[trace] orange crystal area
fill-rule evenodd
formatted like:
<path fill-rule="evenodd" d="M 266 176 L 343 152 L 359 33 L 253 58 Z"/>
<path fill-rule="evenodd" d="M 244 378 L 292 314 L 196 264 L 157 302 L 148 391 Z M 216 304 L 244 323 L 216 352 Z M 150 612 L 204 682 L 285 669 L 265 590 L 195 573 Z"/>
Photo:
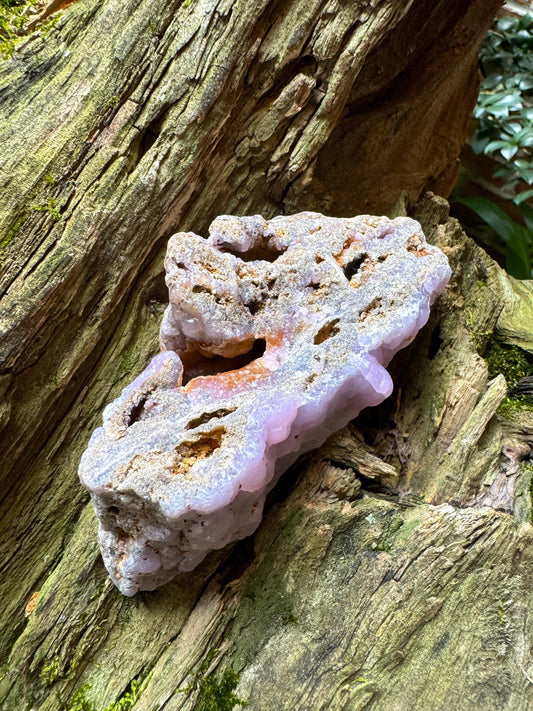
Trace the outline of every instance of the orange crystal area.
<path fill-rule="evenodd" d="M 281 333 L 265 336 L 266 346 L 264 355 L 254 360 L 248 364 L 240 368 L 219 373 L 215 375 L 198 376 L 189 381 L 184 387 L 185 391 L 190 392 L 198 388 L 215 390 L 218 392 L 223 391 L 227 393 L 236 392 L 249 389 L 250 385 L 256 382 L 261 381 L 270 376 L 273 371 L 266 363 L 272 360 L 272 355 L 283 347 L 285 334 Z"/>

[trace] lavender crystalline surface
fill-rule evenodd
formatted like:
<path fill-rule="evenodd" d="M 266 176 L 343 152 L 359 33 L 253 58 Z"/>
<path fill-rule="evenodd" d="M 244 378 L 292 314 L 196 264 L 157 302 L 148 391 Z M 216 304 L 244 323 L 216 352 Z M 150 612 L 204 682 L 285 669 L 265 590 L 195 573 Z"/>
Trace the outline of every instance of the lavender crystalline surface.
<path fill-rule="evenodd" d="M 95 431 L 80 464 L 80 480 L 90 490 L 99 522 L 99 541 L 105 565 L 118 588 L 125 595 L 156 588 L 180 572 L 192 570 L 211 551 L 252 533 L 260 522 L 266 494 L 299 454 L 320 445 L 329 435 L 349 422 L 365 407 L 377 405 L 392 392 L 392 381 L 385 368 L 394 354 L 410 342 L 428 319 L 431 302 L 444 289 L 451 272 L 443 252 L 427 244 L 419 224 L 411 219 L 362 216 L 344 220 L 309 212 L 277 218 L 220 216 L 212 223 L 208 240 L 191 233 L 178 233 L 170 239 L 165 263 L 170 299 L 161 327 L 161 352 L 104 412 L 104 426 Z"/>

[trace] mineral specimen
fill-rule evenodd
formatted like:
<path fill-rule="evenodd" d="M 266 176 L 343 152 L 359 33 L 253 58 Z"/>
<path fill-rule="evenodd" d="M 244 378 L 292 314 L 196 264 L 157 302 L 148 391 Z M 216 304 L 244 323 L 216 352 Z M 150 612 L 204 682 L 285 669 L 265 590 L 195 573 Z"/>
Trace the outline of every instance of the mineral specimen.
<path fill-rule="evenodd" d="M 95 431 L 80 464 L 80 480 L 90 490 L 99 522 L 99 541 L 105 565 L 118 588 L 125 595 L 156 588 L 180 572 L 192 570 L 208 552 L 251 534 L 260 522 L 266 494 L 299 454 L 315 447 L 357 415 L 362 408 L 378 404 L 392 392 L 392 381 L 385 367 L 396 352 L 409 343 L 428 319 L 430 306 L 450 278 L 450 270 L 444 254 L 426 243 L 419 224 L 411 219 L 362 216 L 349 219 L 332 218 L 309 212 L 277 218 L 219 216 L 212 224 L 208 240 L 189 232 L 171 237 L 165 263 L 170 299 L 161 327 L 161 352 L 104 412 L 103 426 Z"/>

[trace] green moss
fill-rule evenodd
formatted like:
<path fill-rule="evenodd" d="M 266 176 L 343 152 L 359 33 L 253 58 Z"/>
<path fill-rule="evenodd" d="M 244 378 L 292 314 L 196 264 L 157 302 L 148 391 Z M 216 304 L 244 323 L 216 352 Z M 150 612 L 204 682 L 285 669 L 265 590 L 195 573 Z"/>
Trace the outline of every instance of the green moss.
<path fill-rule="evenodd" d="M 8 249 L 10 244 L 14 238 L 19 232 L 22 228 L 25 222 L 26 218 L 25 216 L 20 216 L 10 228 L 7 233 L 5 237 L 0 241 L 0 260 L 4 256 Z"/>
<path fill-rule="evenodd" d="M 105 711 L 130 711 L 139 698 L 140 695 L 148 683 L 149 679 L 146 679 L 144 683 L 141 683 L 137 680 L 132 680 L 129 691 L 128 690 L 115 702 L 106 707 Z"/>
<path fill-rule="evenodd" d="M 485 352 L 484 357 L 487 363 L 490 378 L 495 378 L 499 373 L 503 374 L 509 387 L 513 387 L 519 380 L 533 372 L 533 358 L 516 346 L 510 346 L 499 342 L 495 339 L 491 339 Z"/>
<path fill-rule="evenodd" d="M 74 674 L 85 651 L 82 647 L 78 647 L 75 651 L 67 670 L 61 670 L 61 660 L 58 654 L 54 656 L 51 660 L 44 664 L 40 672 L 39 677 L 42 682 L 45 686 L 52 686 L 57 679 L 71 678 Z"/>
<path fill-rule="evenodd" d="M 395 547 L 400 546 L 410 539 L 413 533 L 421 524 L 422 520 L 415 508 L 414 512 L 408 511 L 402 514 L 400 521 L 401 524 L 395 532 L 394 539 L 394 543 Z"/>
<path fill-rule="evenodd" d="M 8 60 L 12 55 L 15 49 L 17 43 L 23 33 L 23 27 L 28 21 L 30 12 L 38 5 L 39 0 L 0 0 L 0 56 Z"/>
<path fill-rule="evenodd" d="M 7 37 L 0 35 L 0 57 L 7 59 L 11 57 L 15 49 L 15 37 L 7 36 Z M 4 30 L 4 25 L 0 20 L 0 28 Z"/>
<path fill-rule="evenodd" d="M 277 633 L 280 625 L 296 624 L 298 619 L 294 596 L 287 589 L 286 581 L 283 575 L 277 567 L 279 563 L 275 554 L 270 552 L 262 559 L 261 568 L 261 574 L 257 576 L 248 576 L 242 595 L 241 604 L 244 616 L 253 616 L 255 620 L 253 631 L 248 627 L 242 629 L 239 635 L 239 643 L 237 653 L 238 663 L 244 664 L 258 654 L 265 641 Z M 291 532 L 303 518 L 299 509 L 286 519 L 284 523 L 283 537 L 287 542 L 287 548 L 290 549 Z M 254 614 L 257 610 L 263 611 L 259 617 Z"/>
<path fill-rule="evenodd" d="M 475 347 L 478 352 L 482 350 L 487 338 L 491 335 L 491 331 L 483 331 L 479 330 L 476 318 L 472 311 L 465 309 L 464 314 L 465 324 L 470 334 Z"/>
<path fill-rule="evenodd" d="M 76 690 L 71 699 L 68 705 L 64 707 L 65 711 L 96 711 L 94 703 L 86 699 L 86 693 L 92 684 L 88 683 Z"/>
<path fill-rule="evenodd" d="M 50 32 L 57 24 L 62 17 L 62 13 L 57 13 L 46 22 L 42 25 L 40 29 L 43 37 L 46 37 Z"/>
<path fill-rule="evenodd" d="M 56 206 L 56 201 L 54 198 L 50 198 L 47 204 L 32 205 L 33 209 L 40 212 L 44 212 L 48 214 L 54 221 L 60 221 L 62 218 L 61 212 L 59 210 Z"/>
<path fill-rule="evenodd" d="M 44 179 L 47 184 L 51 186 L 55 185 L 55 181 L 56 182 L 54 178 L 51 174 L 45 174 Z"/>
<path fill-rule="evenodd" d="M 388 517 L 383 520 L 383 527 L 381 535 L 377 542 L 373 541 L 370 547 L 371 550 L 383 552 L 390 552 L 392 549 L 397 538 L 397 534 L 400 534 L 404 527 L 404 519 L 402 515 L 396 516 Z"/>
<path fill-rule="evenodd" d="M 6 677 L 9 671 L 9 666 L 8 662 L 4 662 L 4 663 L 0 668 L 0 682 L 2 682 Z"/>
<path fill-rule="evenodd" d="M 59 656 L 55 656 L 54 658 L 43 666 L 39 675 L 39 677 L 46 686 L 50 686 L 61 676 L 60 671 L 60 665 Z"/>
<path fill-rule="evenodd" d="M 107 109 L 113 108 L 119 105 L 120 101 L 120 96 L 115 94 L 114 94 L 109 97 L 104 107 L 104 110 L 109 110 Z"/>
<path fill-rule="evenodd" d="M 136 352 L 135 344 L 130 344 L 125 350 L 118 370 L 121 375 L 126 375 L 132 373 L 137 363 L 138 355 Z"/>
<path fill-rule="evenodd" d="M 100 581 L 100 583 L 96 585 L 90 599 L 91 603 L 92 602 L 96 601 L 102 594 L 106 586 L 107 580 L 107 578 L 105 578 Z"/>
<path fill-rule="evenodd" d="M 231 669 L 226 669 L 221 676 L 216 676 L 212 674 L 202 679 L 199 686 L 200 691 L 197 702 L 195 706 L 195 711 L 232 711 L 236 705 L 241 706 L 246 706 L 247 702 L 239 698 L 233 693 L 238 684 L 238 674 Z"/>
<path fill-rule="evenodd" d="M 231 668 L 225 669 L 222 674 L 206 674 L 209 667 L 218 650 L 214 650 L 209 653 L 196 672 L 192 672 L 193 680 L 192 684 L 185 688 L 178 690 L 182 693 L 199 692 L 193 711 L 232 711 L 237 706 L 247 706 L 248 702 L 237 697 L 234 692 L 238 684 L 239 675 Z"/>
<path fill-rule="evenodd" d="M 526 410 L 533 411 L 533 403 L 531 399 L 525 396 L 520 396 L 514 398 L 506 397 L 500 404 L 497 410 L 498 414 L 505 416 L 508 416 L 521 410 Z"/>
<path fill-rule="evenodd" d="M 489 342 L 484 355 L 488 368 L 489 377 L 493 378 L 500 374 L 504 375 L 509 388 L 513 387 L 523 378 L 533 373 L 533 357 L 518 347 L 504 344 L 492 338 Z M 505 397 L 497 409 L 498 415 L 509 416 L 521 410 L 533 410 L 533 400 L 526 396 Z"/>
<path fill-rule="evenodd" d="M 132 680 L 128 690 L 116 701 L 107 706 L 103 711 L 130 711 L 133 707 L 148 684 L 150 677 L 149 675 L 142 684 L 139 680 Z M 86 698 L 86 693 L 92 686 L 89 682 L 76 691 L 69 702 L 68 706 L 65 706 L 65 711 L 98 711 L 94 703 Z"/>
<path fill-rule="evenodd" d="M 75 650 L 72 658 L 69 664 L 65 677 L 72 678 L 76 672 L 79 665 L 87 650 L 87 646 L 80 644 Z M 97 628 L 97 626 L 94 627 Z"/>

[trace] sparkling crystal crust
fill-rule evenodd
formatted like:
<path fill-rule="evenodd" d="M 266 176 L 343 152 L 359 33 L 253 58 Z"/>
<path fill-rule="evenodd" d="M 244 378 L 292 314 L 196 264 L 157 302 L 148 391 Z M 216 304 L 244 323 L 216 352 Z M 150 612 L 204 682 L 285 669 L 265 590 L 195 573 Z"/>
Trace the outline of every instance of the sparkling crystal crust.
<path fill-rule="evenodd" d="M 178 233 L 170 239 L 165 265 L 170 298 L 161 327 L 161 352 L 104 412 L 104 426 L 95 431 L 80 464 L 80 480 L 90 490 L 99 521 L 99 540 L 104 561 L 115 584 L 126 595 L 158 587 L 182 571 L 192 570 L 210 551 L 251 534 L 259 525 L 266 494 L 299 454 L 317 446 L 368 406 L 377 405 L 392 392 L 392 381 L 385 368 L 394 354 L 410 342 L 428 319 L 430 305 L 449 280 L 450 270 L 443 252 L 427 244 L 419 224 L 412 219 L 363 216 L 347 219 L 325 217 L 314 212 L 276 218 L 220 216 L 212 223 L 208 240 L 191 233 Z"/>

